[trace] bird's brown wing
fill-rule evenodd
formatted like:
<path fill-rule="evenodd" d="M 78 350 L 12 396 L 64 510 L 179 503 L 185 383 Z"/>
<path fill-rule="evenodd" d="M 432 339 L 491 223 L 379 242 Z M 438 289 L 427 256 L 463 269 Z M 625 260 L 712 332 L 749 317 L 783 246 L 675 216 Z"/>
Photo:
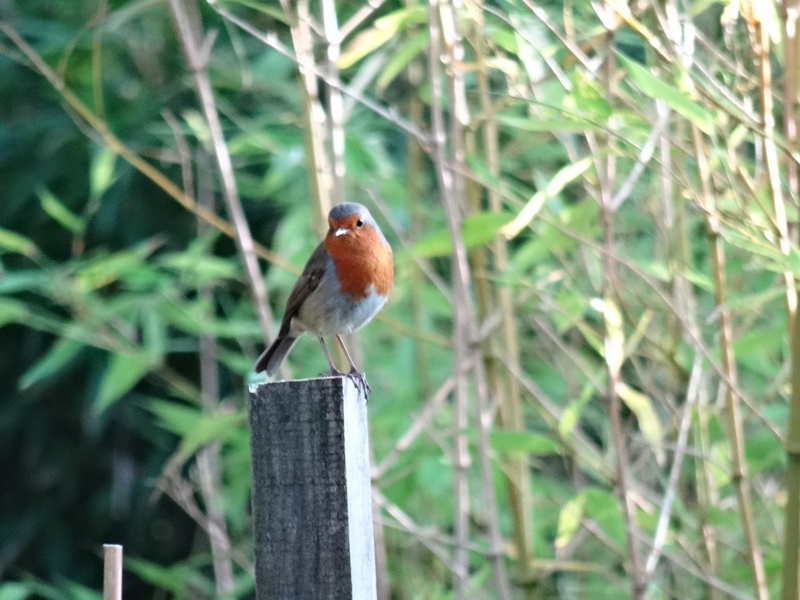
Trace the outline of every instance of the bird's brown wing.
<path fill-rule="evenodd" d="M 304 302 L 308 297 L 318 286 L 330 259 L 327 251 L 321 243 L 311 255 L 303 271 L 291 291 L 287 303 L 279 335 L 284 336 L 289 333 L 292 318 L 296 316 Z"/>

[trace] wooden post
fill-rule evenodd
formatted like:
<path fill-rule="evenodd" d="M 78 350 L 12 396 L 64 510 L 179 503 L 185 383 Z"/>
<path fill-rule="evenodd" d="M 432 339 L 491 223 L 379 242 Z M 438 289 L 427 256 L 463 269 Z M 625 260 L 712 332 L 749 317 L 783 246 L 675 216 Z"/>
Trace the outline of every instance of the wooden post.
<path fill-rule="evenodd" d="M 322 377 L 322 378 L 255 385 L 250 388 L 250 423 L 253 491 L 252 500 L 255 541 L 256 600 L 376 600 L 376 586 L 368 430 L 366 398 L 348 377 Z"/>
<path fill-rule="evenodd" d="M 122 564 L 123 549 L 121 545 L 111 544 L 104 544 L 104 572 L 103 595 L 103 600 L 122 600 Z"/>

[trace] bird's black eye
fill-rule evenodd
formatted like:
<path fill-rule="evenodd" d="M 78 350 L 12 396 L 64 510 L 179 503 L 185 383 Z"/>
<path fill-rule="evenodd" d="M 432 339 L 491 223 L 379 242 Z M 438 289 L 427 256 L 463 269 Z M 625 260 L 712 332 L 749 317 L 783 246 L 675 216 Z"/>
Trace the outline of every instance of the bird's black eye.
<path fill-rule="evenodd" d="M 364 224 L 364 222 L 362 219 L 358 219 L 356 223 L 356 227 L 358 228 L 362 228 Z"/>

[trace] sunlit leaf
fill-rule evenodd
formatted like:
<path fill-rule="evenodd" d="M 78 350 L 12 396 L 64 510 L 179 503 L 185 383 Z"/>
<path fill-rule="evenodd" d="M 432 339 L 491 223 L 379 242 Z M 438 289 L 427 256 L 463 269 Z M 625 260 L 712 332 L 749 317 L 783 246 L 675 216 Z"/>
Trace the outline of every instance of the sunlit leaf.
<path fill-rule="evenodd" d="M 604 319 L 605 329 L 603 352 L 606 363 L 613 373 L 617 374 L 622 366 L 625 358 L 624 347 L 625 349 L 625 336 L 623 328 L 623 321 L 622 316 L 615 302 L 609 298 L 603 299 L 597 298 L 593 298 L 590 303 L 593 308 L 602 314 Z"/>
<path fill-rule="evenodd" d="M 28 310 L 26 306 L 23 302 L 14 299 L 6 298 L 0 298 L 0 326 L 10 323 L 16 323 L 22 321 L 28 314 Z"/>
<path fill-rule="evenodd" d="M 379 92 L 383 91 L 411 61 L 423 51 L 428 40 L 426 31 L 420 31 L 413 36 L 396 51 L 391 56 L 382 71 L 376 82 L 376 87 Z"/>
<path fill-rule="evenodd" d="M 26 600 L 35 596 L 35 592 L 27 583 L 17 582 L 8 582 L 0 584 L 0 600 Z"/>
<path fill-rule="evenodd" d="M 485 244 L 495 239 L 500 229 L 512 219 L 512 214 L 485 212 L 467 216 L 462 225 L 462 234 L 465 247 L 469 250 Z M 444 228 L 416 242 L 412 249 L 415 254 L 428 257 L 447 256 L 452 252 L 452 245 L 448 229 Z"/>
<path fill-rule="evenodd" d="M 341 69 L 345 69 L 351 66 L 375 50 L 400 33 L 403 27 L 416 23 L 424 23 L 427 17 L 426 7 L 422 4 L 398 10 L 375 21 L 373 27 L 364 30 L 355 37 L 347 46 L 341 54 L 336 65 Z"/>
<path fill-rule="evenodd" d="M 104 147 L 100 147 L 97 151 L 92 160 L 90 171 L 90 193 L 92 198 L 99 198 L 110 186 L 113 181 L 116 156 L 112 151 Z"/>
<path fill-rule="evenodd" d="M 8 229 L 0 228 L 0 251 L 21 254 L 33 258 L 39 255 L 40 253 L 36 245 L 31 240 L 24 236 Z"/>
<path fill-rule="evenodd" d="M 638 63 L 629 59 L 621 54 L 617 54 L 620 62 L 635 84 L 646 94 L 655 99 L 662 100 L 673 109 L 708 134 L 713 133 L 714 121 L 713 113 L 693 99 L 679 86 L 667 82 L 664 78 L 653 75 L 649 70 Z"/>
<path fill-rule="evenodd" d="M 586 383 L 583 387 L 581 394 L 578 398 L 570 402 L 568 406 L 563 411 L 558 423 L 558 432 L 562 438 L 568 437 L 579 421 L 581 413 L 584 407 L 592 397 L 595 391 L 595 387 L 591 383 Z"/>
<path fill-rule="evenodd" d="M 529 118 L 510 115 L 499 114 L 495 117 L 499 124 L 514 130 L 537 132 L 579 133 L 591 130 L 600 129 L 597 125 L 588 121 L 579 119 L 553 119 Z"/>
<path fill-rule="evenodd" d="M 71 211 L 51 192 L 47 188 L 42 188 L 38 193 L 42 209 L 57 222 L 65 228 L 74 233 L 82 230 L 84 225 L 83 220 Z"/>
<path fill-rule="evenodd" d="M 619 396 L 630 410 L 636 415 L 638 424 L 643 436 L 655 453 L 658 458 L 663 457 L 662 437 L 663 435 L 661 423 L 653 406 L 652 400 L 646 395 L 632 388 L 623 382 L 619 382 L 616 390 Z"/>
<path fill-rule="evenodd" d="M 565 503 L 560 510 L 559 514 L 555 544 L 556 549 L 562 549 L 571 542 L 580 527 L 586 501 L 586 497 L 583 493 Z"/>
<path fill-rule="evenodd" d="M 573 87 L 571 91 L 562 101 L 565 107 L 570 113 L 574 112 L 578 118 L 587 118 L 598 123 L 605 123 L 612 114 L 612 107 L 595 80 L 579 70 L 573 70 L 570 77 Z"/>
<path fill-rule="evenodd" d="M 536 192 L 512 221 L 502 227 L 501 232 L 508 239 L 516 237 L 535 217 L 539 212 L 547 199 L 551 198 L 562 191 L 565 187 L 579 177 L 593 165 L 591 157 L 587 157 L 577 162 L 567 165 L 558 171 L 544 188 Z"/>

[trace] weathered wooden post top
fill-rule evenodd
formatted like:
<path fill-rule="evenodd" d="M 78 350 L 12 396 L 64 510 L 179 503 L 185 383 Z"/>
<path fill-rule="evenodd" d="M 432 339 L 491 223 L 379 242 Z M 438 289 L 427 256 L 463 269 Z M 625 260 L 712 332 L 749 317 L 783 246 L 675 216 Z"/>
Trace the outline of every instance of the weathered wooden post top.
<path fill-rule="evenodd" d="M 255 543 L 256 600 L 376 600 L 374 546 L 366 395 L 346 375 L 251 385 L 249 411 L 253 486 L 252 497 Z"/>

